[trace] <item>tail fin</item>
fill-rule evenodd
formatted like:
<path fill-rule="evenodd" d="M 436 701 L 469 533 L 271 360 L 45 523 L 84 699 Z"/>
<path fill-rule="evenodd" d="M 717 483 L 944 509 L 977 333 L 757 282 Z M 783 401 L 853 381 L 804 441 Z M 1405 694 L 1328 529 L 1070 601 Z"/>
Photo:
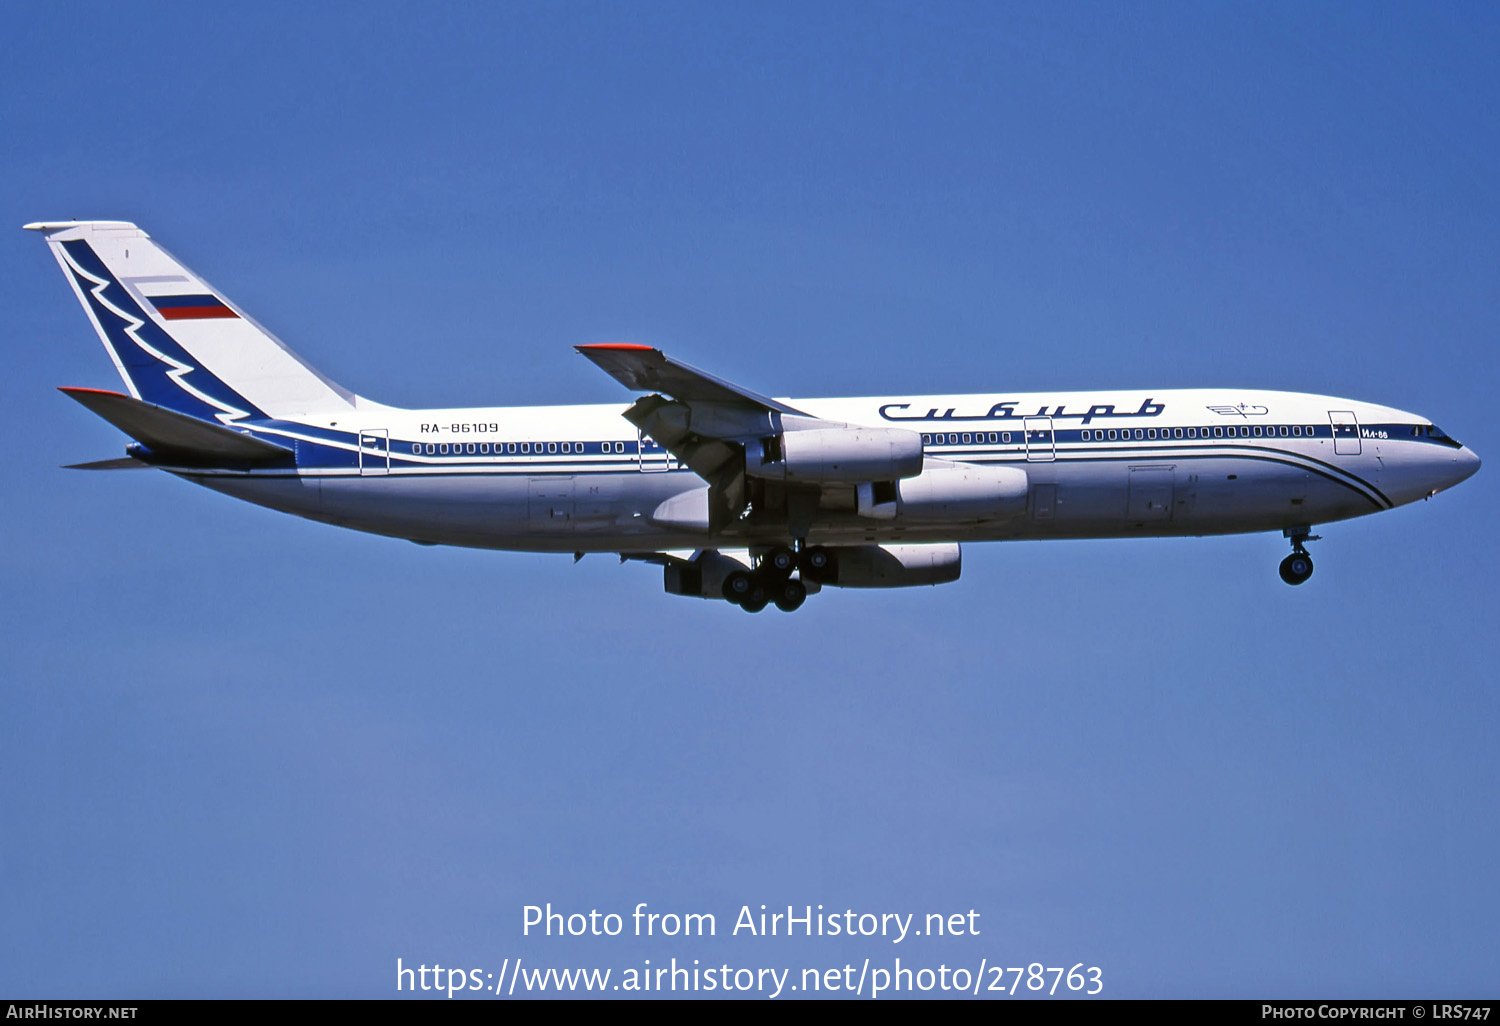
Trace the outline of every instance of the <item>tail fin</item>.
<path fill-rule="evenodd" d="M 323 376 L 128 221 L 29 223 L 27 229 L 41 231 L 134 398 L 203 420 L 231 423 L 243 419 L 289 419 L 315 412 L 351 409 L 357 398 Z"/>

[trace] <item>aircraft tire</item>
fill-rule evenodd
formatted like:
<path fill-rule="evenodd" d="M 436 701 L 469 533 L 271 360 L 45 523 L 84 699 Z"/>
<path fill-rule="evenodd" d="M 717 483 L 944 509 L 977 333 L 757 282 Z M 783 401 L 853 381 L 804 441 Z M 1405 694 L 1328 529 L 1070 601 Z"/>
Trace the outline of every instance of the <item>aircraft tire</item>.
<path fill-rule="evenodd" d="M 763 558 L 761 564 L 762 569 L 778 578 L 786 578 L 797 566 L 797 556 L 791 549 L 784 546 L 778 546 L 766 554 Z"/>
<path fill-rule="evenodd" d="M 807 595 L 807 587 L 798 579 L 789 579 L 782 583 L 776 596 L 775 603 L 779 609 L 785 612 L 792 612 L 799 608 L 805 602 Z"/>
<path fill-rule="evenodd" d="M 1304 552 L 1294 552 L 1288 556 L 1281 562 L 1279 570 L 1282 580 L 1289 585 L 1299 585 L 1307 581 L 1313 573 L 1313 563 L 1310 557 Z"/>
<path fill-rule="evenodd" d="M 800 568 L 805 576 L 812 580 L 825 581 L 831 579 L 833 568 L 833 555 L 826 547 L 816 546 L 802 551 L 800 562 Z"/>
<path fill-rule="evenodd" d="M 735 571 L 726 576 L 722 586 L 723 597 L 728 601 L 735 604 L 743 604 L 746 599 L 750 597 L 756 586 L 750 574 L 745 571 Z"/>

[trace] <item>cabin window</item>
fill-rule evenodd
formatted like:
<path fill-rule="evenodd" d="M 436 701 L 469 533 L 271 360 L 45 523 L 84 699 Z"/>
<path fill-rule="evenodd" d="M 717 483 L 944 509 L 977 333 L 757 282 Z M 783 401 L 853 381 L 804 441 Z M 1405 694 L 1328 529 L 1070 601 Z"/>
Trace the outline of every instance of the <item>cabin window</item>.
<path fill-rule="evenodd" d="M 991 432 L 988 436 L 988 441 L 991 443 L 995 443 L 998 441 L 998 437 L 996 433 Z"/>
<path fill-rule="evenodd" d="M 972 440 L 972 437 L 970 433 L 966 433 L 962 435 L 962 442 L 965 444 L 970 444 Z"/>
<path fill-rule="evenodd" d="M 1184 432 L 1182 428 L 1174 428 L 1174 434 L 1175 438 L 1180 439 L 1184 438 Z"/>
<path fill-rule="evenodd" d="M 924 445 L 932 445 L 932 436 L 929 434 L 922 434 L 922 441 Z"/>
<path fill-rule="evenodd" d="M 1293 436 L 1301 437 L 1302 433 L 1302 429 L 1301 426 L 1292 426 L 1292 432 Z"/>
<path fill-rule="evenodd" d="M 557 453 L 557 443 L 547 443 L 547 451 L 550 453 Z"/>
<path fill-rule="evenodd" d="M 1002 441 L 1005 443 L 1011 443 L 1011 433 L 1005 431 L 1002 435 Z"/>

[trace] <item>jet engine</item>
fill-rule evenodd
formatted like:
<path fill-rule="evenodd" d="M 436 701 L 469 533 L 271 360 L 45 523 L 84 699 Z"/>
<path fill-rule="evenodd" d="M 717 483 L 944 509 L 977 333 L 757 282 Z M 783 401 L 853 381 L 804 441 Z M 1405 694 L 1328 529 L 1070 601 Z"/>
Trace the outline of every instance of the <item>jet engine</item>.
<path fill-rule="evenodd" d="M 958 463 L 928 458 L 919 476 L 897 481 L 879 481 L 860 483 L 856 488 L 858 511 L 861 516 L 884 520 L 897 519 L 924 522 L 976 521 L 1005 519 L 1024 514 L 1027 506 L 1028 476 L 1024 469 Z"/>
<path fill-rule="evenodd" d="M 828 550 L 833 556 L 828 569 L 822 578 L 823 583 L 839 587 L 858 588 L 890 588 L 941 584 L 956 581 L 961 574 L 961 549 L 958 543 L 904 544 L 841 546 Z"/>
<path fill-rule="evenodd" d="M 748 571 L 749 567 L 740 561 L 713 550 L 705 550 L 689 561 L 674 561 L 664 565 L 664 590 L 670 594 L 707 598 L 720 598 L 724 579 L 734 571 Z"/>
<path fill-rule="evenodd" d="M 850 427 L 791 430 L 765 437 L 747 447 L 746 472 L 750 476 L 778 480 L 817 483 L 853 483 L 910 478 L 922 474 L 923 454 L 921 435 L 905 429 Z"/>

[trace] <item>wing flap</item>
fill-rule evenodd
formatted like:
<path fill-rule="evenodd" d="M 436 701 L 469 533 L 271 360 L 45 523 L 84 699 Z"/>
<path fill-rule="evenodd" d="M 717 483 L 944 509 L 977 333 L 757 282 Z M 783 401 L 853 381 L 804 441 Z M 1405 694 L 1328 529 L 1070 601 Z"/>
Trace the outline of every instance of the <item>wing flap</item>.
<path fill-rule="evenodd" d="M 95 389 L 64 387 L 61 391 L 133 438 L 157 455 L 168 458 L 186 458 L 196 463 L 232 462 L 262 462 L 280 460 L 292 455 L 291 449 L 219 424 L 214 424 L 115 392 Z"/>

